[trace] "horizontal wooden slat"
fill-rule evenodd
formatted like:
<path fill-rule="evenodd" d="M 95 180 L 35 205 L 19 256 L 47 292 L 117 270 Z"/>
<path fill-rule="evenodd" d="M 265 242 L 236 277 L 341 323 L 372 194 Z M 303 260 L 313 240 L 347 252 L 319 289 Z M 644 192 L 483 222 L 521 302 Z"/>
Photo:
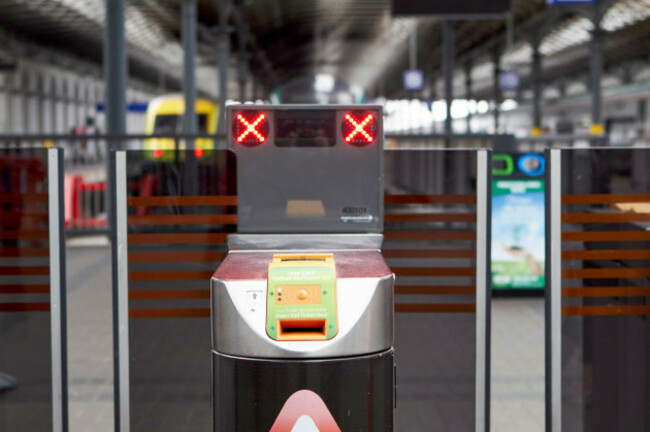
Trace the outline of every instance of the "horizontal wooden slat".
<path fill-rule="evenodd" d="M 135 252 L 128 253 L 128 261 L 131 262 L 210 262 L 217 262 L 223 260 L 227 254 L 224 252 L 157 252 L 153 253 Z"/>
<path fill-rule="evenodd" d="M 473 249 L 390 249 L 388 250 L 382 250 L 382 254 L 386 259 L 409 258 L 429 258 L 448 259 L 471 258 L 476 258 L 476 251 Z"/>
<path fill-rule="evenodd" d="M 200 280 L 209 281 L 215 271 L 129 271 L 129 281 L 183 281 Z"/>
<path fill-rule="evenodd" d="M 0 303 L 0 312 L 46 312 L 50 310 L 50 303 Z"/>
<path fill-rule="evenodd" d="M 199 225 L 214 224 L 221 225 L 225 224 L 229 225 L 233 225 L 237 224 L 237 215 L 233 214 L 220 214 L 216 215 L 200 214 L 198 215 L 152 215 L 140 216 L 132 215 L 127 217 L 127 224 L 136 226 L 145 225 L 151 226 L 154 225 Z"/>
<path fill-rule="evenodd" d="M 0 204 L 13 204 L 15 205 L 21 203 L 33 203 L 35 202 L 44 203 L 48 202 L 48 194 L 27 193 L 23 194 L 8 193 L 0 193 Z"/>
<path fill-rule="evenodd" d="M 159 196 L 137 197 L 128 197 L 127 202 L 128 206 L 236 206 L 238 202 L 237 196 L 223 195 L 225 196 Z"/>
<path fill-rule="evenodd" d="M 588 279 L 609 279 L 638 278 L 643 278 L 650 277 L 650 268 L 587 268 L 585 269 L 566 269 L 562 270 L 562 278 Z"/>
<path fill-rule="evenodd" d="M 476 204 L 476 195 L 426 195 L 422 194 L 400 195 L 393 195 L 386 194 L 384 197 L 384 203 L 387 204 Z"/>
<path fill-rule="evenodd" d="M 160 309 L 139 309 L 141 308 L 133 309 L 133 308 L 129 310 L 129 318 L 210 318 L 210 308 L 197 308 L 175 309 L 170 308 Z"/>
<path fill-rule="evenodd" d="M 47 229 L 37 230 L 16 230 L 0 229 L 0 240 L 11 239 L 9 240 L 22 239 L 26 239 L 30 240 L 39 239 L 49 239 L 49 233 Z"/>
<path fill-rule="evenodd" d="M 4 258 L 25 257 L 49 257 L 49 249 L 45 248 L 0 248 L 0 257 Z"/>
<path fill-rule="evenodd" d="M 418 304 L 396 303 L 395 306 L 395 312 L 400 313 L 475 313 L 476 309 L 475 304 Z"/>
<path fill-rule="evenodd" d="M 385 222 L 476 222 L 476 213 L 386 213 L 384 217 Z"/>
<path fill-rule="evenodd" d="M 0 266 L 0 275 L 5 276 L 30 275 L 49 275 L 49 266 Z"/>
<path fill-rule="evenodd" d="M 643 260 L 650 259 L 650 249 L 629 250 L 614 249 L 610 250 L 587 250 L 571 251 L 567 250 L 562 252 L 562 260 L 608 260 L 627 259 L 634 260 L 639 259 Z"/>
<path fill-rule="evenodd" d="M 396 295 L 475 295 L 475 286 L 447 286 L 425 285 L 420 285 L 416 286 L 412 285 L 404 286 L 396 285 L 394 290 Z"/>
<path fill-rule="evenodd" d="M 582 231 L 578 232 L 562 232 L 562 241 L 566 242 L 599 241 L 621 241 L 650 241 L 650 231 Z"/>
<path fill-rule="evenodd" d="M 384 232 L 384 236 L 385 240 L 392 241 L 452 241 L 456 240 L 463 241 L 476 241 L 476 235 L 475 231 L 455 230 L 457 231 L 415 230 L 389 230 Z"/>
<path fill-rule="evenodd" d="M 609 305 L 605 306 L 562 306 L 562 315 L 569 316 L 620 316 L 643 315 L 650 315 L 650 305 Z"/>
<path fill-rule="evenodd" d="M 650 202 L 650 194 L 601 194 L 573 195 L 569 194 L 567 195 L 562 195 L 562 204 L 605 204 L 628 203 Z"/>
<path fill-rule="evenodd" d="M 635 222 L 650 222 L 650 213 L 564 213 L 561 218 L 563 223 L 612 223 Z"/>
<path fill-rule="evenodd" d="M 404 277 L 409 276 L 430 276 L 434 277 L 441 276 L 449 276 L 453 277 L 460 276 L 475 276 L 476 272 L 476 268 L 466 267 L 411 267 L 413 268 L 405 267 L 392 268 L 392 269 L 396 276 L 400 276 Z"/>
<path fill-rule="evenodd" d="M 165 300 L 188 299 L 210 299 L 210 293 L 209 289 L 159 289 L 153 290 L 131 289 L 129 292 L 129 299 L 134 300 Z"/>
<path fill-rule="evenodd" d="M 10 285 L 0 285 L 0 294 L 47 294 L 51 291 L 49 285 L 45 284 L 12 284 Z"/>
<path fill-rule="evenodd" d="M 219 243 L 225 243 L 227 238 L 228 233 L 192 233 L 190 234 L 181 233 L 177 234 L 128 234 L 128 243 L 133 244 L 185 244 L 208 243 L 212 244 Z"/>
<path fill-rule="evenodd" d="M 637 287 L 630 286 L 626 287 L 591 287 L 569 288 L 562 288 L 562 297 L 641 297 L 650 296 L 650 287 Z"/>

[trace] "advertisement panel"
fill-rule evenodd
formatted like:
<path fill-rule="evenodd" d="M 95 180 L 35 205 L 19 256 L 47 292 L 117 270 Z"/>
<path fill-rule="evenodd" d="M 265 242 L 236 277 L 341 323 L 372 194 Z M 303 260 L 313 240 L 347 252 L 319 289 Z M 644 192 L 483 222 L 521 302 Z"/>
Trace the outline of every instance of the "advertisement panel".
<path fill-rule="evenodd" d="M 493 170 L 492 209 L 492 260 L 491 264 L 492 286 L 495 290 L 543 290 L 545 284 L 544 269 L 545 265 L 544 180 L 544 157 L 537 154 L 500 154 L 494 156 L 495 166 Z"/>

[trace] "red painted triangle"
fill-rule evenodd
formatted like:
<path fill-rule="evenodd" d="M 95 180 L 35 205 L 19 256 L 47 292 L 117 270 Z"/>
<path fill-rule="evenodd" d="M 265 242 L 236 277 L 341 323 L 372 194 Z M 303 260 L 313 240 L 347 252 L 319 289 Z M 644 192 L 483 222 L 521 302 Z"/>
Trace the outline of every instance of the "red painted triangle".
<path fill-rule="evenodd" d="M 334 419 L 323 400 L 315 393 L 309 390 L 300 390 L 290 396 L 284 405 L 269 432 L 291 432 L 301 416 L 309 416 L 316 426 L 319 432 L 342 432 Z"/>

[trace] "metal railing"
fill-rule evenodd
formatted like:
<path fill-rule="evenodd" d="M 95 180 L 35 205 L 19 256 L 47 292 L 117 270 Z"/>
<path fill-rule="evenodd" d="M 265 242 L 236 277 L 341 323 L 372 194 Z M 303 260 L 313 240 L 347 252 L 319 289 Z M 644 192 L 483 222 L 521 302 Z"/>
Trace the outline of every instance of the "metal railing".
<path fill-rule="evenodd" d="M 155 147 L 181 150 L 190 147 L 191 142 L 201 143 L 198 148 L 209 146 L 215 149 L 227 149 L 225 136 L 201 134 L 162 134 L 150 135 L 140 134 L 118 135 L 93 134 L 85 135 L 0 135 L 0 147 L 11 148 L 36 147 L 59 147 L 64 149 L 64 163 L 66 178 L 66 225 L 68 234 L 106 234 L 109 229 L 107 218 L 111 179 L 109 149 L 144 150 Z M 545 148 L 570 147 L 600 147 L 609 146 L 610 142 L 607 136 L 574 135 L 549 135 L 537 137 L 516 138 L 512 135 L 502 134 L 458 134 L 454 135 L 438 134 L 385 134 L 385 149 L 426 148 L 445 148 L 452 149 L 489 148 L 499 152 L 543 152 Z M 636 140 L 634 145 L 650 145 L 649 140 Z"/>

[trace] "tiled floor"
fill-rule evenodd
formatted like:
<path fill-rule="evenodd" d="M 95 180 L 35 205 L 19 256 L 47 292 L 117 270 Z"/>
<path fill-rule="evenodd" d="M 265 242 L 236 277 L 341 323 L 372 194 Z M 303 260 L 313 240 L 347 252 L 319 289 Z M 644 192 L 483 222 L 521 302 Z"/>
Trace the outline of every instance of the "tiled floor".
<path fill-rule="evenodd" d="M 110 254 L 108 248 L 82 245 L 68 248 L 68 269 L 69 291 L 68 300 L 69 322 L 69 356 L 70 432 L 108 432 L 113 430 L 112 351 L 112 333 L 110 267 Z M 495 299 L 493 303 L 492 350 L 492 432 L 542 432 L 544 424 L 543 299 Z"/>

